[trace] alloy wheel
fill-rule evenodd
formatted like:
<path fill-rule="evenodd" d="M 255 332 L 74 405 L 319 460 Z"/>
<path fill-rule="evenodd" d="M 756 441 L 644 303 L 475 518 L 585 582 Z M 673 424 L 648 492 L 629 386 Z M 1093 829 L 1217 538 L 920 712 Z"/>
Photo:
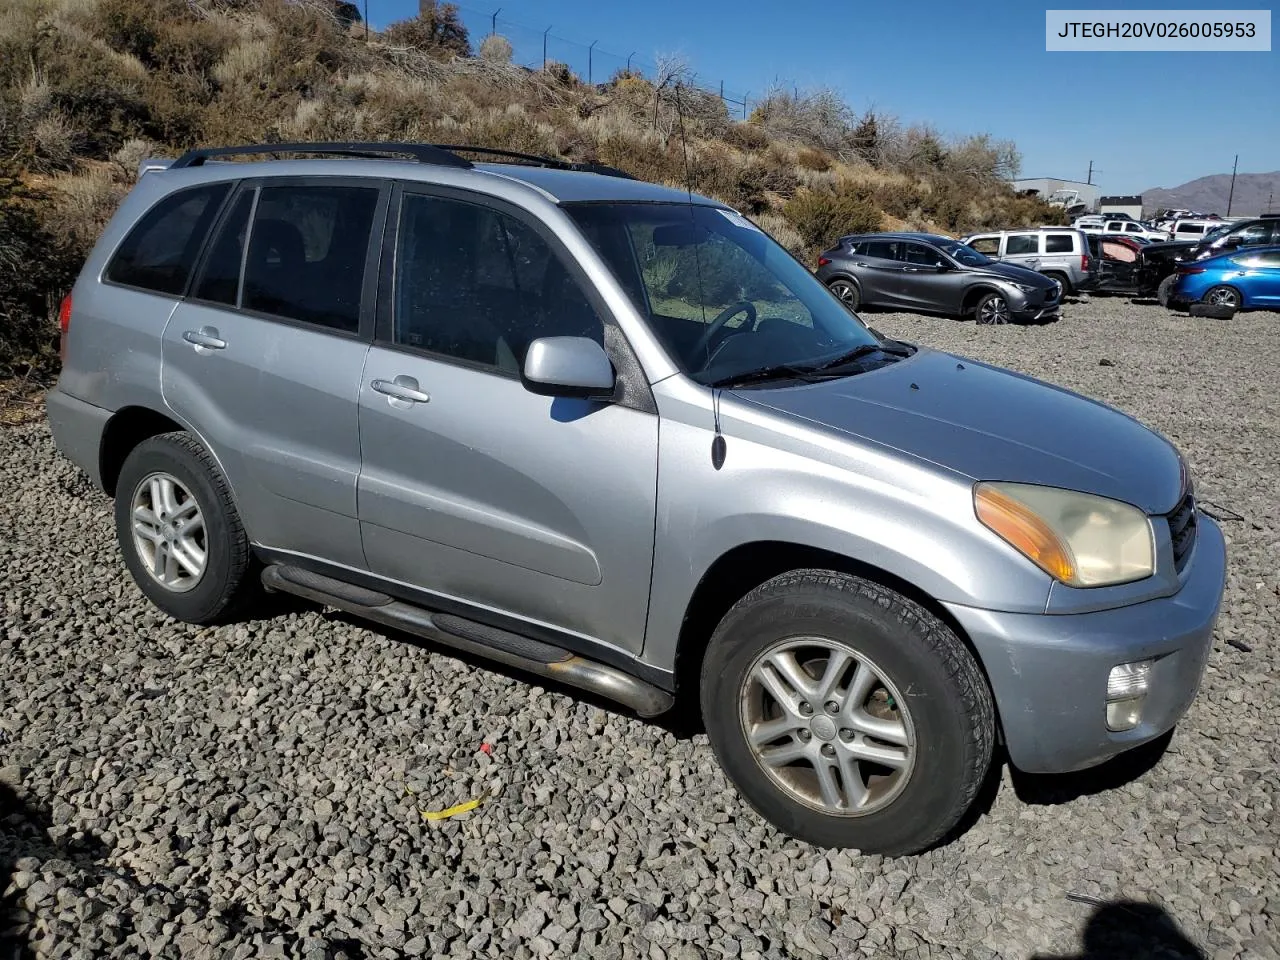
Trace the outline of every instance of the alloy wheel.
<path fill-rule="evenodd" d="M 170 474 L 158 472 L 146 476 L 135 489 L 131 504 L 133 543 L 143 567 L 155 582 L 176 593 L 186 593 L 198 584 L 206 569 L 208 560 L 208 541 L 204 517 L 194 496 L 182 483 Z"/>
<path fill-rule="evenodd" d="M 1010 315 L 1008 304 L 1003 297 L 991 297 L 983 301 L 978 311 L 977 322 L 985 325 L 1008 324 Z"/>
<path fill-rule="evenodd" d="M 829 816 L 864 817 L 892 803 L 906 785 L 914 769 L 916 751 L 912 718 L 895 686 L 875 663 L 845 643 L 825 638 L 798 637 L 776 643 L 759 656 L 745 676 L 740 694 L 740 719 L 745 739 L 760 767 L 772 781 L 794 799 Z"/>

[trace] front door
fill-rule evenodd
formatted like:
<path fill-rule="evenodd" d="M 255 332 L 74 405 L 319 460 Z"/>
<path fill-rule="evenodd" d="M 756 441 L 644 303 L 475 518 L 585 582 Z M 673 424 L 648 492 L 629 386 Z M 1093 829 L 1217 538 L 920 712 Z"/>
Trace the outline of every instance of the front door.
<path fill-rule="evenodd" d="M 356 513 L 356 479 L 359 472 L 358 397 L 373 319 L 371 290 L 377 274 L 370 257 L 370 241 L 384 214 L 389 189 L 373 181 L 310 178 L 243 183 L 214 237 L 188 298 L 177 307 L 164 332 L 162 386 L 167 405 L 198 430 L 226 473 L 248 534 L 261 546 L 319 557 L 358 569 L 364 566 Z"/>
<path fill-rule="evenodd" d="M 494 199 L 460 191 L 406 186 L 394 201 L 384 251 L 377 336 L 368 358 L 360 393 L 361 471 L 357 506 L 369 570 L 433 595 L 439 604 L 499 626 L 549 628 L 638 654 L 644 637 L 655 530 L 658 418 L 643 405 L 551 398 L 527 392 L 518 375 L 529 342 L 541 336 L 588 336 L 607 346 L 616 369 L 639 366 L 619 362 L 626 345 L 569 255 L 534 217 Z"/>
<path fill-rule="evenodd" d="M 960 305 L 962 277 L 940 252 L 927 244 L 912 242 L 899 242 L 896 247 L 900 258 L 896 286 L 896 299 L 905 306 L 928 311 L 957 311 Z"/>

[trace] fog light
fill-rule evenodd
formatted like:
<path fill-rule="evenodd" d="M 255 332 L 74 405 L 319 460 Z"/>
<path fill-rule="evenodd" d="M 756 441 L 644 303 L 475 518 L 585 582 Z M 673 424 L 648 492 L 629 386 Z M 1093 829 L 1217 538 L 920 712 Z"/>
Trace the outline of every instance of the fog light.
<path fill-rule="evenodd" d="M 1107 687 L 1107 701 L 1144 697 L 1148 690 L 1148 683 L 1152 661 L 1144 660 L 1117 665 L 1110 671 Z"/>
<path fill-rule="evenodd" d="M 1136 727 L 1142 722 L 1143 704 L 1148 690 L 1152 660 L 1144 660 L 1117 665 L 1109 672 L 1107 688 L 1106 722 L 1109 731 L 1125 731 Z"/>
<path fill-rule="evenodd" d="M 1133 729 L 1141 723 L 1143 699 L 1130 699 L 1130 700 L 1107 702 L 1106 719 L 1108 729 L 1117 732 Z"/>

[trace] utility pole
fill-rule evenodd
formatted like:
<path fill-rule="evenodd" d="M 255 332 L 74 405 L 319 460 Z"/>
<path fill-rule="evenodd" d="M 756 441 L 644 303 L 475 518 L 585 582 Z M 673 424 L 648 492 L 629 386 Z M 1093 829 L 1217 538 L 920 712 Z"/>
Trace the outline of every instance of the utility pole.
<path fill-rule="evenodd" d="M 496 19 L 502 8 L 498 8 L 491 16 L 491 35 L 496 35 Z"/>
<path fill-rule="evenodd" d="M 588 82 L 591 86 L 593 82 L 593 52 L 594 46 L 599 42 L 595 39 L 589 47 L 589 61 Z"/>
<path fill-rule="evenodd" d="M 1093 162 L 1091 159 L 1089 162 L 1089 169 L 1087 177 L 1087 184 L 1092 185 Z"/>
<path fill-rule="evenodd" d="M 547 62 L 547 39 L 549 32 L 552 27 L 549 25 L 543 35 L 543 72 L 546 72 Z"/>
<path fill-rule="evenodd" d="M 368 0 L 364 0 L 364 16 L 365 38 L 367 44 L 369 40 L 369 23 Z"/>
<path fill-rule="evenodd" d="M 1228 205 L 1226 214 L 1230 218 L 1234 191 L 1234 185 L 1236 178 L 1236 174 L 1238 166 L 1238 154 L 1237 154 L 1233 163 L 1233 170 L 1229 194 Z"/>

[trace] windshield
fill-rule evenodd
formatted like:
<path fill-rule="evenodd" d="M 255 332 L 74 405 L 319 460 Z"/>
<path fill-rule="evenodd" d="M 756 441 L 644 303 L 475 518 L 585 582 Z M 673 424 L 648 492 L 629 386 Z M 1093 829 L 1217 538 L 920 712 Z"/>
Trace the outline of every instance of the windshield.
<path fill-rule="evenodd" d="M 995 262 L 982 253 L 965 244 L 950 239 L 934 240 L 935 246 L 960 264 L 968 266 L 981 266 L 994 263 Z"/>
<path fill-rule="evenodd" d="M 682 373 L 706 386 L 764 370 L 789 370 L 797 376 L 865 346 L 879 347 L 882 342 L 807 269 L 765 233 L 732 211 L 690 203 L 569 203 L 564 206 L 612 270 Z"/>
<path fill-rule="evenodd" d="M 1201 239 L 1201 242 L 1210 243 L 1226 235 L 1232 229 L 1227 225 L 1223 225 L 1206 232 Z"/>

